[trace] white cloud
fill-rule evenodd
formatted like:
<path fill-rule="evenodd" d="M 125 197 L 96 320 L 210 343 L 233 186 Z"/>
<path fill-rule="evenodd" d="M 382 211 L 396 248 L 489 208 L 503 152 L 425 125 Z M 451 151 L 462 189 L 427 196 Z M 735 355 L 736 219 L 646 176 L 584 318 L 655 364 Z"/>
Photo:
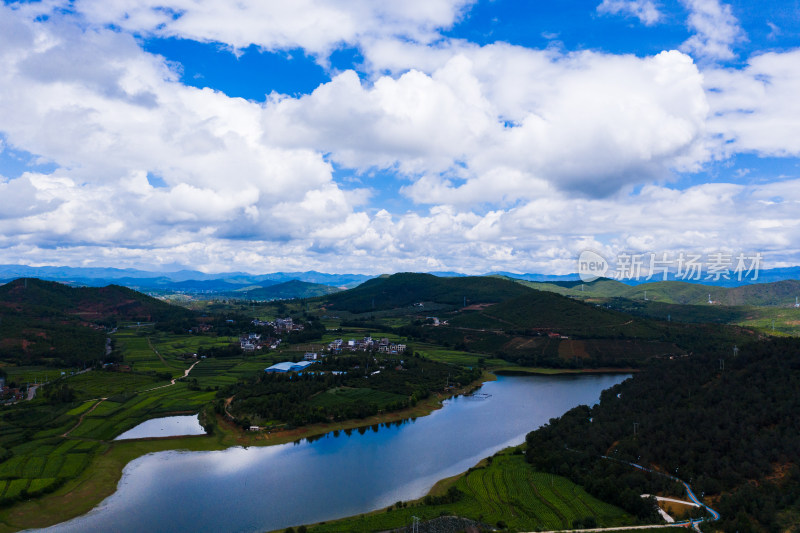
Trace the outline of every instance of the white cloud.
<path fill-rule="evenodd" d="M 675 171 L 693 171 L 712 158 L 743 151 L 782 156 L 800 154 L 798 51 L 753 56 L 745 69 L 698 68 L 688 55 L 674 50 L 646 57 L 586 51 L 533 50 L 501 43 L 482 46 L 438 36 L 459 17 L 467 1 L 419 2 L 416 9 L 384 2 L 221 3 L 177 0 L 166 6 L 182 12 L 174 17 L 154 2 L 78 0 L 75 15 L 54 14 L 55 3 L 0 6 L 0 127 L 5 144 L 55 163 L 59 168 L 49 175 L 29 173 L 11 181 L 0 177 L 0 248 L 5 262 L 50 263 L 58 246 L 58 263 L 128 266 L 189 265 L 207 270 L 308 270 L 369 272 L 442 269 L 461 270 L 572 271 L 580 249 L 658 251 L 695 249 L 699 243 L 790 256 L 800 235 L 795 213 L 800 202 L 800 180 L 771 185 L 704 184 L 677 191 L 665 185 Z M 130 32 L 219 41 L 234 47 L 301 48 L 322 58 L 341 43 L 362 46 L 367 74 L 345 71 L 302 98 L 273 95 L 264 105 L 182 85 L 163 58 L 145 53 Z M 723 58 L 740 37 L 729 7 L 705 0 L 688 2 L 696 35 L 685 47 L 702 58 Z M 378 167 L 399 175 L 391 185 L 422 209 L 387 211 L 364 190 L 345 190 L 332 178 L 335 164 L 359 172 L 360 186 L 375 188 L 368 175 Z M 624 8 L 647 24 L 655 15 L 631 11 L 639 2 Z M 147 180 L 148 172 L 161 177 L 166 187 L 153 188 Z M 34 11 L 52 15 L 33 23 Z M 123 30 L 103 29 L 111 22 Z"/>
<path fill-rule="evenodd" d="M 335 162 L 364 171 L 372 167 L 392 168 L 420 180 L 404 189 L 412 199 L 427 203 L 501 202 L 537 194 L 550 186 L 589 195 L 607 195 L 626 185 L 665 177 L 671 169 L 693 169 L 708 157 L 703 138 L 708 108 L 700 74 L 688 56 L 673 51 L 646 58 L 585 52 L 566 55 L 499 44 L 482 47 L 467 46 L 450 48 L 446 62 L 435 49 L 429 72 L 410 70 L 396 77 L 380 76 L 369 85 L 349 70 L 302 98 L 279 98 L 268 102 L 265 117 L 266 142 L 291 147 L 303 146 L 328 153 Z"/>
<path fill-rule="evenodd" d="M 742 152 L 755 152 L 761 155 L 776 156 L 800 156 L 800 100 L 797 96 L 800 92 L 800 72 L 797 67 L 800 62 L 800 48 L 784 52 L 773 52 L 755 56 L 749 59 L 747 66 L 741 69 L 718 69 L 706 71 L 705 76 L 712 113 L 709 123 L 710 130 L 720 138 L 727 153 Z"/>
<path fill-rule="evenodd" d="M 18 238 L 65 243 L 123 243 L 146 247 L 204 238 L 217 232 L 228 237 L 298 238 L 320 225 L 345 220 L 357 202 L 332 183 L 331 168 L 320 153 L 306 148 L 278 148 L 263 144 L 263 106 L 214 91 L 182 86 L 161 58 L 143 52 L 132 36 L 107 30 L 78 28 L 69 18 L 49 19 L 47 23 L 26 21 L 23 11 L 1 6 L 0 16 L 7 31 L 0 53 L 0 128 L 8 143 L 56 163 L 60 168 L 50 177 L 23 178 L 2 183 L 5 204 L 24 197 L 30 200 L 28 210 L 6 204 L 2 217 L 8 219 L 3 231 Z M 333 208 L 318 210 L 308 209 L 309 199 L 323 196 Z M 146 181 L 148 171 L 160 176 L 168 187 L 154 189 Z"/>
<path fill-rule="evenodd" d="M 4 179 L 0 175 L 0 220 L 7 219 L 23 218 L 41 214 L 52 210 L 58 207 L 59 202 L 45 194 L 40 194 L 40 190 L 36 187 L 37 176 L 26 172 L 23 176 L 13 180 Z"/>
<path fill-rule="evenodd" d="M 745 39 L 745 35 L 733 13 L 730 5 L 721 3 L 720 0 L 681 0 L 690 12 L 688 20 L 688 26 L 694 33 L 681 47 L 681 49 L 700 58 L 711 60 L 727 60 L 735 57 L 732 47 L 739 42 Z"/>
<path fill-rule="evenodd" d="M 597 8 L 598 13 L 617 15 L 619 14 L 637 17 L 641 22 L 647 26 L 652 26 L 661 20 L 663 16 L 660 12 L 655 4 L 650 0 L 604 0 Z"/>
<path fill-rule="evenodd" d="M 211 0 L 77 0 L 74 5 L 90 22 L 100 25 L 113 24 L 129 32 L 224 43 L 238 50 L 253 45 L 266 50 L 288 50 L 300 48 L 323 59 L 334 49 L 342 45 L 357 45 L 365 38 L 400 37 L 421 42 L 429 42 L 439 37 L 438 29 L 450 27 L 473 0 L 407 0 L 401 3 L 378 0 L 291 0 L 243 0 L 235 2 L 222 2 Z"/>

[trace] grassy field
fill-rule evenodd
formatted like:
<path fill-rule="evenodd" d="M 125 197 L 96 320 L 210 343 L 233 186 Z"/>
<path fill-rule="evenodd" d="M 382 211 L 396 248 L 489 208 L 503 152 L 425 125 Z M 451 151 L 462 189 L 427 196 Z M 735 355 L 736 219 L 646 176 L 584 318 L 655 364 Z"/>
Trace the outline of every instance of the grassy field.
<path fill-rule="evenodd" d="M 425 357 L 435 361 L 471 367 L 478 366 L 482 358 L 486 367 L 490 367 L 500 365 L 508 365 L 507 361 L 494 358 L 490 355 L 463 351 L 446 348 L 433 344 L 423 343 L 415 343 L 413 346 L 414 351 Z"/>
<path fill-rule="evenodd" d="M 60 376 L 62 372 L 67 376 L 80 370 L 79 368 L 70 367 L 58 368 L 39 366 L 15 366 L 9 365 L 1 367 L 7 374 L 7 381 L 16 383 L 22 385 L 29 383 L 39 383 L 53 380 Z"/>
<path fill-rule="evenodd" d="M 442 516 L 457 515 L 497 527 L 500 522 L 513 531 L 526 531 L 570 528 L 577 521 L 583 522 L 587 517 L 592 517 L 598 527 L 633 525 L 634 519 L 619 508 L 600 501 L 586 493 L 581 487 L 561 477 L 534 471 L 525 461 L 523 456 L 508 450 L 482 462 L 464 474 L 438 483 L 425 498 L 411 502 L 407 502 L 376 512 L 309 527 L 309 531 L 317 533 L 378 531 L 411 525 L 413 515 L 425 520 Z M 447 496 L 453 487 L 457 489 L 459 496 L 449 501 Z"/>
<path fill-rule="evenodd" d="M 35 367 L 5 367 L 9 380 L 26 381 L 38 377 L 40 382 L 49 372 L 51 383 L 44 388 L 67 386 L 72 392 L 74 400 L 64 403 L 51 403 L 41 391 L 37 398 L 1 412 L 0 435 L 0 453 L 10 457 L 0 464 L 0 506 L 7 505 L 55 490 L 82 475 L 87 466 L 110 449 L 116 436 L 146 420 L 175 413 L 195 413 L 216 398 L 215 388 L 261 371 L 272 359 L 263 356 L 230 358 L 219 360 L 211 358 L 198 361 L 191 378 L 198 378 L 195 384 L 179 380 L 172 385 L 169 378 L 182 376 L 194 359 L 185 359 L 184 354 L 199 347 L 226 344 L 232 339 L 183 335 L 157 334 L 150 327 L 121 329 L 115 336 L 116 346 L 133 372 L 120 372 L 97 370 L 81 373 L 66 369 L 63 378 L 60 370 Z"/>

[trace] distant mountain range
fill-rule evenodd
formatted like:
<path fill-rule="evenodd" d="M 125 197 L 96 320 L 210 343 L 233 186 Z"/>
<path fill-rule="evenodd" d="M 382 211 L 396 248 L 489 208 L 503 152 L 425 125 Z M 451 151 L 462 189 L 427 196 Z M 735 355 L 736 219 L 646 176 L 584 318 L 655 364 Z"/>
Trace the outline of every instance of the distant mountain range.
<path fill-rule="evenodd" d="M 33 267 L 21 265 L 0 265 L 0 283 L 23 277 L 30 277 L 60 282 L 75 286 L 92 286 L 96 287 L 116 284 L 142 291 L 184 292 L 191 293 L 230 293 L 268 287 L 292 281 L 346 288 L 356 286 L 375 276 L 356 274 L 330 274 L 313 271 L 299 272 L 279 272 L 259 275 L 242 272 L 235 272 L 207 274 L 199 271 L 183 270 L 175 272 L 158 272 L 130 269 L 70 267 Z"/>
<path fill-rule="evenodd" d="M 31 277 L 65 283 L 69 285 L 97 287 L 115 284 L 146 292 L 182 292 L 192 294 L 209 294 L 241 296 L 246 292 L 262 289 L 293 281 L 339 288 L 352 288 L 378 276 L 359 274 L 331 274 L 314 271 L 296 272 L 279 272 L 264 274 L 254 274 L 243 272 L 211 273 L 189 270 L 182 270 L 174 272 L 159 272 L 131 269 L 50 266 L 36 267 L 20 265 L 0 265 L 0 285 L 21 277 Z M 749 277 L 740 281 L 736 279 L 704 280 L 683 280 L 670 273 L 669 280 L 702 285 L 733 287 L 800 279 L 800 267 L 788 267 L 762 270 L 758 272 L 758 278 L 754 280 Z M 557 275 L 496 271 L 484 275 L 539 283 L 570 284 L 580 284 L 579 274 Z M 291 290 L 278 290 L 282 297 L 307 297 L 325 294 L 325 289 L 294 285 L 297 293 L 293 296 Z M 465 274 L 454 272 L 430 272 L 434 276 L 446 278 L 464 278 Z M 637 280 L 624 279 L 619 283 L 628 286 L 636 286 L 649 282 L 643 278 Z M 271 299 L 270 292 L 266 291 L 263 295 L 251 294 L 251 298 Z"/>

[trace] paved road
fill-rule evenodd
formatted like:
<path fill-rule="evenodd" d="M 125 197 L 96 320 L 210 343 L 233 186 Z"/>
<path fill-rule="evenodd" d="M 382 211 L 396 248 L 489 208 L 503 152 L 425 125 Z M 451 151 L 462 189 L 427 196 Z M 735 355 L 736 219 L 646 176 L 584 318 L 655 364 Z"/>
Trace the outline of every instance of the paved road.
<path fill-rule="evenodd" d="M 37 390 L 41 385 L 33 385 L 28 387 L 26 400 L 33 400 L 35 397 Z"/>
<path fill-rule="evenodd" d="M 694 493 L 688 483 L 680 479 L 675 476 L 647 468 L 637 464 L 620 460 L 605 456 L 601 456 L 605 459 L 619 462 L 647 472 L 653 473 L 667 477 L 675 481 L 680 483 L 685 487 L 688 498 L 698 506 L 704 508 L 712 517 L 712 521 L 720 520 L 720 514 L 699 500 Z M 692 526 L 699 531 L 699 524 L 708 519 L 700 518 L 698 519 L 691 519 L 687 521 L 676 522 L 668 526 Z"/>

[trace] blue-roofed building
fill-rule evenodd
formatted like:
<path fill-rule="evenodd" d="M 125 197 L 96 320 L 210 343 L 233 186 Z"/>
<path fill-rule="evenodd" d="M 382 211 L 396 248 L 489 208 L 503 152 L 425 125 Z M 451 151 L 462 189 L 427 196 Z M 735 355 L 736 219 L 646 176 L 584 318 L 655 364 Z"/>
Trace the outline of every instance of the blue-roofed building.
<path fill-rule="evenodd" d="M 302 371 L 310 365 L 315 363 L 315 361 L 303 361 L 295 363 L 295 362 L 288 361 L 275 364 L 265 369 L 265 372 L 269 373 L 278 372 L 293 372 Z"/>

